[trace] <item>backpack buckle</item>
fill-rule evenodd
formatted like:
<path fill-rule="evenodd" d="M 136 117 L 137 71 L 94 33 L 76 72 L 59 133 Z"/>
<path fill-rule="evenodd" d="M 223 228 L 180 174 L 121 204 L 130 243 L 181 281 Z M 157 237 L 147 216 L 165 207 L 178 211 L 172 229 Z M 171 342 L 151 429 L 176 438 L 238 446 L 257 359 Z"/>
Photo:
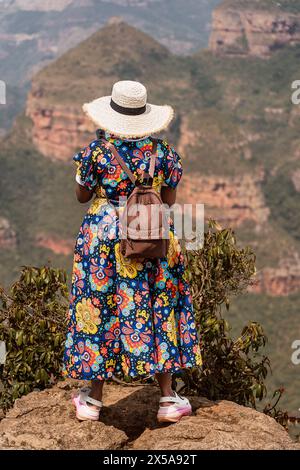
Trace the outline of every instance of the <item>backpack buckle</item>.
<path fill-rule="evenodd" d="M 152 177 L 148 174 L 146 174 L 143 178 L 143 184 L 144 184 L 148 186 L 152 186 L 153 181 L 153 177 Z"/>

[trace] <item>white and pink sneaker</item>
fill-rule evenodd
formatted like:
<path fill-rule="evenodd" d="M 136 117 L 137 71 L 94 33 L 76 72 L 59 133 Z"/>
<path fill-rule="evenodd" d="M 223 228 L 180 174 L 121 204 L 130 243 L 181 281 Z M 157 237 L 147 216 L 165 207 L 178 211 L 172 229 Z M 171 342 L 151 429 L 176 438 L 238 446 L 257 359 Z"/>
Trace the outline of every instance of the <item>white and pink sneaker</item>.
<path fill-rule="evenodd" d="M 72 401 L 76 409 L 76 418 L 82 421 L 88 420 L 97 421 L 99 420 L 100 411 L 103 405 L 103 403 L 88 396 L 89 389 L 82 389 L 79 394 L 73 397 Z M 88 403 L 97 407 L 97 409 L 91 407 L 86 403 Z"/>
<path fill-rule="evenodd" d="M 169 402 L 174 404 L 167 406 L 160 406 L 157 415 L 157 419 L 159 423 L 168 422 L 173 423 L 177 422 L 184 416 L 189 416 L 192 412 L 192 408 L 188 399 L 180 396 L 174 391 L 174 396 L 167 397 L 163 397 L 160 399 L 160 403 L 165 403 Z"/>

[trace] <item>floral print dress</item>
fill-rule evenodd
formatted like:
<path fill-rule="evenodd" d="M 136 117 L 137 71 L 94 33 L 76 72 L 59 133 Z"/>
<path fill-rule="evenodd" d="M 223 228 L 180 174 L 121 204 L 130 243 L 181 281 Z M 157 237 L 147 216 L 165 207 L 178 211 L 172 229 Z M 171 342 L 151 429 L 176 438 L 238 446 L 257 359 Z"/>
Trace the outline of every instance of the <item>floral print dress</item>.
<path fill-rule="evenodd" d="M 180 245 L 174 233 L 174 226 L 170 220 L 170 244 L 167 257 L 155 260 L 131 261 L 122 257 L 118 236 L 118 217 L 114 207 L 120 196 L 129 196 L 133 188 L 133 184 L 101 140 L 95 140 L 72 158 L 77 164 L 76 180 L 86 188 L 95 192 L 95 196 L 85 216 L 76 239 L 68 321 L 68 330 L 64 358 L 64 375 L 81 380 L 104 380 L 120 373 L 134 377 L 150 376 L 156 373 L 168 372 L 172 373 L 181 369 L 202 365 L 189 286 L 185 278 L 185 264 Z M 157 156 L 153 185 L 158 192 L 163 184 L 175 189 L 183 173 L 179 154 L 164 141 L 158 139 Z M 137 177 L 148 171 L 152 147 L 151 137 L 135 140 L 119 140 L 106 133 L 106 138 L 115 145 L 122 158 Z"/>

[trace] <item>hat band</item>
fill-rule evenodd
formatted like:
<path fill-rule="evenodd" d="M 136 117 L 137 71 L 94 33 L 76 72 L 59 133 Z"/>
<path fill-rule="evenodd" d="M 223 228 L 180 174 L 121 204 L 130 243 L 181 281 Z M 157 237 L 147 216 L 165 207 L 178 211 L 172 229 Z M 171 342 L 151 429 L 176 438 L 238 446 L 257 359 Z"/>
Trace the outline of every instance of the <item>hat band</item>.
<path fill-rule="evenodd" d="M 110 105 L 113 110 L 121 114 L 128 115 L 140 115 L 146 112 L 146 105 L 142 106 L 144 107 L 134 108 L 130 108 L 124 107 L 119 105 L 111 99 Z"/>

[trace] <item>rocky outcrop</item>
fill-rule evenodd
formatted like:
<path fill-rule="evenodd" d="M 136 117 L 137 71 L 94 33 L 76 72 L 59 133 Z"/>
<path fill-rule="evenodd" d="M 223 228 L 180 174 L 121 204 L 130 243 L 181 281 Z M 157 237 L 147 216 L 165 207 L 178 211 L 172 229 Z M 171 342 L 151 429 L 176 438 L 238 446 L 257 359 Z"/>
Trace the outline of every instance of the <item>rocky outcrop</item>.
<path fill-rule="evenodd" d="M 58 255 L 63 255 L 67 256 L 73 253 L 74 247 L 74 239 L 64 239 L 54 235 L 50 235 L 46 233 L 38 233 L 36 237 L 36 246 L 42 247 L 47 249 Z"/>
<path fill-rule="evenodd" d="M 265 293 L 274 296 L 286 296 L 300 291 L 300 261 L 299 257 L 281 260 L 278 267 L 267 267 L 258 272 L 257 276 L 257 280 L 250 290 L 253 293 Z"/>
<path fill-rule="evenodd" d="M 70 390 L 65 384 L 61 384 L 57 387 L 41 392 L 34 392 L 17 401 L 14 407 L 0 423 L 0 448 L 27 449 L 33 449 L 37 450 L 44 449 L 102 449 L 117 449 L 122 447 L 128 440 L 125 432 L 113 426 L 102 423 L 87 422 L 79 423 L 74 416 L 73 407 L 70 400 Z"/>
<path fill-rule="evenodd" d="M 286 45 L 292 45 L 300 42 L 300 14 L 294 14 L 282 11 L 278 8 L 272 8 L 272 5 L 268 10 L 257 8 L 249 1 L 243 9 L 239 2 L 226 2 L 213 12 L 212 31 L 210 36 L 209 47 L 212 51 L 229 55 L 250 55 L 262 57 L 267 57 L 275 50 Z"/>
<path fill-rule="evenodd" d="M 3 217 L 0 217 L 0 249 L 13 249 L 16 247 L 17 241 L 16 233 L 11 226 L 9 220 Z"/>
<path fill-rule="evenodd" d="M 104 405 L 99 422 L 80 422 L 76 420 L 75 413 L 70 398 L 80 384 L 69 380 L 61 383 L 51 389 L 32 393 L 16 401 L 14 406 L 0 423 L 0 449 L 56 449 L 60 450 L 67 449 L 96 449 L 100 450 L 127 449 L 168 450 L 237 449 L 296 449 L 300 446 L 294 443 L 285 430 L 271 418 L 256 411 L 226 401 L 212 402 L 202 398 L 192 397 L 193 415 L 182 419 L 179 423 L 168 426 L 159 426 L 156 421 L 156 413 L 159 396 L 158 390 L 154 385 L 138 386 L 125 386 L 109 385 L 105 386 Z"/>
<path fill-rule="evenodd" d="M 256 225 L 262 225 L 268 218 L 270 210 L 266 207 L 261 187 L 263 178 L 263 174 L 251 175 L 243 175 L 239 177 L 219 177 L 215 176 L 207 177 L 200 174 L 190 174 L 183 179 L 179 189 L 179 198 L 180 202 L 188 204 L 200 203 L 205 204 L 205 218 L 215 218 L 222 224 L 235 227 L 239 226 L 247 220 L 253 221 Z"/>
<path fill-rule="evenodd" d="M 194 416 L 182 420 L 174 426 L 145 431 L 133 444 L 133 449 L 154 450 L 253 450 L 277 450 L 284 449 L 295 450 L 300 447 L 293 443 L 284 429 L 271 418 L 249 408 L 242 407 L 234 403 L 226 401 L 212 402 L 205 399 L 198 399 Z"/>
<path fill-rule="evenodd" d="M 26 115 L 31 118 L 33 124 L 32 131 L 32 138 L 34 143 L 38 149 L 44 156 L 53 160 L 67 161 L 75 150 L 81 147 L 95 138 L 94 130 L 95 126 L 85 116 L 80 106 L 76 106 L 44 105 L 40 98 L 42 91 L 37 85 L 33 85 L 32 89 L 28 97 L 26 111 Z"/>

